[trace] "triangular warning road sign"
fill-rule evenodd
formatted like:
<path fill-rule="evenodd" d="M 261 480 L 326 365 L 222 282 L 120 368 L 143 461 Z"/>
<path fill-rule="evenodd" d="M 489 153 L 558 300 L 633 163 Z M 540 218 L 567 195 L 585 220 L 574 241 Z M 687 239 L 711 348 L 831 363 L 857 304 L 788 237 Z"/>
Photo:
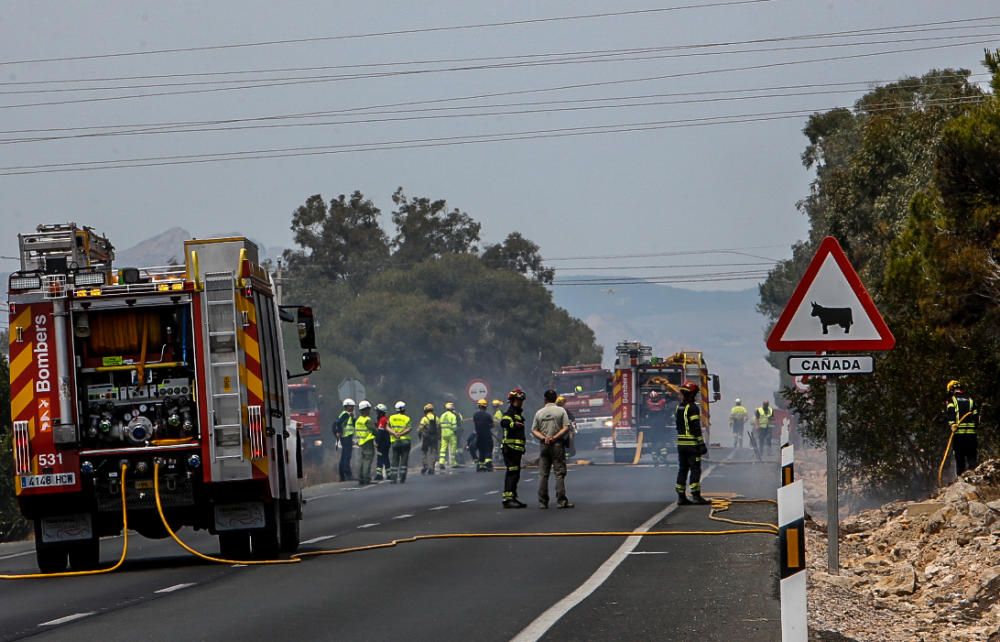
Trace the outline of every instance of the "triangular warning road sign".
<path fill-rule="evenodd" d="M 879 351 L 892 349 L 896 343 L 894 338 L 835 237 L 825 237 L 773 329 L 767 339 L 767 347 L 772 351 Z"/>

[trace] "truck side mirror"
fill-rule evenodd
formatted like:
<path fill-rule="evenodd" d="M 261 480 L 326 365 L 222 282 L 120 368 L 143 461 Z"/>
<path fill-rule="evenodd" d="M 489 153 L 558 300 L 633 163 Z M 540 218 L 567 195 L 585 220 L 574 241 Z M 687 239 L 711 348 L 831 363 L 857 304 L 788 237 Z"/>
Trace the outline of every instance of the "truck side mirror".
<path fill-rule="evenodd" d="M 717 401 L 721 400 L 720 381 L 719 376 L 713 374 L 712 377 L 713 399 Z"/>
<path fill-rule="evenodd" d="M 305 372 L 310 373 L 320 370 L 320 357 L 318 353 L 310 351 L 302 354 L 302 367 Z"/>
<path fill-rule="evenodd" d="M 315 325 L 312 308 L 307 306 L 302 306 L 297 308 L 297 322 L 300 346 L 302 350 L 314 351 L 316 348 Z M 302 360 L 305 362 L 305 355 Z"/>

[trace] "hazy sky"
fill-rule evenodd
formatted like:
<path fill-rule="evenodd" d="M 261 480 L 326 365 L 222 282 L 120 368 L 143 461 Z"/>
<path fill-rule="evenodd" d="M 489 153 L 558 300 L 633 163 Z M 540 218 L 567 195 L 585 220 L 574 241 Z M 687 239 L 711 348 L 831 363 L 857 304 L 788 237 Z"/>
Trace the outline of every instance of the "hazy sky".
<path fill-rule="evenodd" d="M 2 131 L 221 120 L 334 110 L 668 75 L 674 78 L 421 105 L 462 109 L 357 116 L 380 122 L 208 132 L 84 138 L 0 145 L 0 173 L 19 166 L 427 139 L 821 109 L 852 104 L 864 86 L 831 84 L 891 80 L 937 67 L 964 66 L 980 74 L 983 47 L 1000 43 L 1000 19 L 937 26 L 978 28 L 881 34 L 859 39 L 816 39 L 668 50 L 663 47 L 753 40 L 1000 15 L 996 0 L 784 0 L 580 20 L 85 60 L 21 63 L 15 61 L 391 31 L 708 3 L 713 0 L 631 0 L 613 3 L 590 0 L 535 2 L 404 1 L 273 2 L 221 0 L 210 2 L 59 2 L 34 0 L 0 7 L 0 119 Z M 409 194 L 446 198 L 481 221 L 485 240 L 497 240 L 516 228 L 540 244 L 547 258 L 764 246 L 753 252 L 782 258 L 807 229 L 794 203 L 805 195 L 810 177 L 800 164 L 803 116 L 761 122 L 438 147 L 97 171 L 0 176 L 0 255 L 16 254 L 16 235 L 42 221 L 75 220 L 105 230 L 122 249 L 175 224 L 199 235 L 238 229 L 274 245 L 290 244 L 289 213 L 308 196 L 362 190 L 388 212 L 391 192 L 402 184 Z M 579 53 L 554 57 L 570 63 L 371 77 L 375 73 L 545 61 L 546 57 L 405 65 L 412 61 L 504 57 L 628 48 L 660 48 L 635 55 L 647 59 L 581 62 Z M 253 79 L 256 84 L 342 74 L 365 74 L 370 77 L 280 86 L 29 107 L 15 105 L 230 87 L 216 82 Z M 712 91 L 823 84 L 783 92 L 843 92 L 706 102 L 735 95 Z M 939 49 L 718 73 L 723 69 L 928 47 Z M 207 76 L 150 76 L 307 67 L 321 69 Z M 680 93 L 625 102 L 690 102 L 621 108 L 622 97 Z M 618 101 L 511 106 L 498 104 L 610 98 Z M 143 77 L 86 83 L 10 84 L 35 81 Z M 2 139 L 94 132 L 2 133 Z M 81 92 L 63 89 L 140 84 L 138 88 Z M 617 108 L 545 112 L 536 110 L 597 105 Z M 488 116 L 468 117 L 470 105 L 487 105 Z M 271 120 L 272 124 L 331 122 L 329 116 L 305 121 Z M 148 88 L 148 84 L 209 82 L 217 83 Z M 633 274 L 669 274 L 668 268 Z M 725 285 L 749 288 L 752 280 Z M 499 110 L 537 113 L 497 115 Z"/>

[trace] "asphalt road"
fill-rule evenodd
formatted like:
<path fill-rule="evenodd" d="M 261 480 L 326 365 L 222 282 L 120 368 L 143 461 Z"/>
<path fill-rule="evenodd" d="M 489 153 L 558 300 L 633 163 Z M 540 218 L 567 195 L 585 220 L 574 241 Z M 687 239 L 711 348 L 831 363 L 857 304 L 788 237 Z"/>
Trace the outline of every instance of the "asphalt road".
<path fill-rule="evenodd" d="M 308 559 L 294 566 L 237 567 L 199 562 L 171 542 L 130 537 L 129 557 L 123 570 L 102 576 L 0 582 L 0 639 L 146 640 L 293 639 L 381 640 L 524 639 L 571 640 L 661 639 L 666 640 L 774 640 L 780 637 L 775 537 L 759 534 L 718 536 L 602 537 L 438 540 L 404 544 L 395 548 Z M 308 489 L 302 551 L 378 543 L 418 533 L 599 531 L 668 530 L 717 530 L 736 527 L 709 520 L 707 507 L 672 507 L 674 467 L 606 465 L 609 455 L 581 452 L 596 464 L 572 467 L 567 482 L 575 510 L 536 509 L 537 470 L 527 469 L 519 492 L 530 508 L 504 511 L 499 504 L 503 473 L 477 473 L 468 469 L 431 477 L 411 475 L 406 485 L 379 484 L 361 489 L 349 484 L 326 484 Z M 734 463 L 727 449 L 714 449 L 704 492 L 734 492 L 745 496 L 774 498 L 778 477 L 777 464 Z M 0 545 L 0 572 L 35 572 L 31 543 Z M 774 523 L 777 513 L 772 505 L 739 505 L 726 516 Z M 183 530 L 180 535 L 194 547 L 214 555 L 218 549 L 215 537 Z M 103 541 L 102 559 L 117 559 L 121 538 Z"/>

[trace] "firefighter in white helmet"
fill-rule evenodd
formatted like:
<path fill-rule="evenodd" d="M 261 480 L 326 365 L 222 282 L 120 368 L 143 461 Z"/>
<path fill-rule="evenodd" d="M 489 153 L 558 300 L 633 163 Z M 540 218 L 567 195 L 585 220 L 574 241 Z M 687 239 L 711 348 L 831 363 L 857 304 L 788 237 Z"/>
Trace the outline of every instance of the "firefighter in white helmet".
<path fill-rule="evenodd" d="M 406 405 L 402 400 L 395 403 L 396 412 L 388 417 L 388 431 L 391 439 L 390 456 L 390 483 L 405 483 L 407 474 L 409 456 L 411 448 L 411 419 L 406 413 Z"/>
<path fill-rule="evenodd" d="M 352 478 L 351 459 L 353 448 L 353 440 L 355 429 L 355 419 L 354 415 L 355 403 L 353 399 L 347 398 L 343 402 L 343 409 L 333 426 L 334 435 L 341 449 L 338 471 L 340 481 L 348 481 Z"/>
<path fill-rule="evenodd" d="M 358 405 L 358 411 L 359 415 L 355 421 L 355 441 L 361 452 L 361 463 L 358 480 L 360 487 L 371 483 L 371 468 L 375 455 L 375 427 L 371 417 L 371 403 L 364 399 Z"/>

